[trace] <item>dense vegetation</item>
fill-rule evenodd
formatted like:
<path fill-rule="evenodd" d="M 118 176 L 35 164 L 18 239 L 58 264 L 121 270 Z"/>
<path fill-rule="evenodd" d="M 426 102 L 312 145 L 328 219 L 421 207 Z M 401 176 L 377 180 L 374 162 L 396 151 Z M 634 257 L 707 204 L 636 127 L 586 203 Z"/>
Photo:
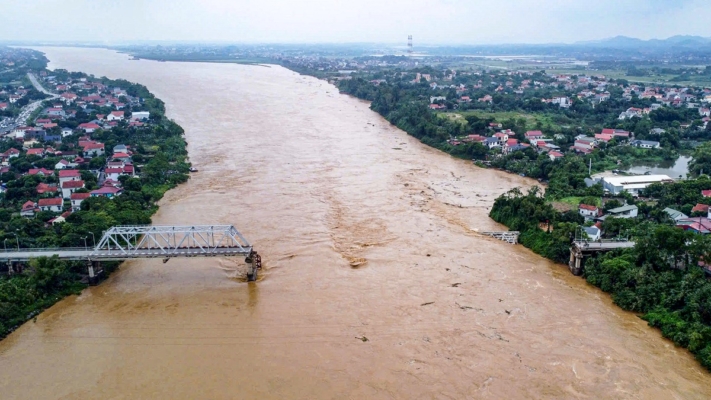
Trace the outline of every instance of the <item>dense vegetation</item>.
<path fill-rule="evenodd" d="M 603 229 L 609 238 L 623 233 L 637 242 L 634 249 L 613 252 L 587 259 L 585 263 L 584 275 L 588 282 L 611 294 L 615 303 L 624 309 L 639 313 L 651 326 L 659 328 L 665 336 L 678 345 L 689 349 L 706 368 L 711 369 L 711 285 L 699 263 L 711 257 L 711 238 L 682 230 L 673 226 L 665 213 L 661 211 L 664 207 L 682 207 L 701 200 L 700 190 L 711 188 L 711 179 L 701 179 L 665 185 L 653 184 L 645 195 L 657 198 L 656 204 L 639 203 L 640 216 L 635 219 L 607 218 L 603 224 Z M 492 218 L 514 230 L 521 231 L 520 242 L 539 254 L 562 263 L 568 263 L 569 247 L 583 219 L 574 211 L 562 214 L 555 211 L 535 187 L 526 195 L 515 189 L 497 199 L 490 214 Z"/>

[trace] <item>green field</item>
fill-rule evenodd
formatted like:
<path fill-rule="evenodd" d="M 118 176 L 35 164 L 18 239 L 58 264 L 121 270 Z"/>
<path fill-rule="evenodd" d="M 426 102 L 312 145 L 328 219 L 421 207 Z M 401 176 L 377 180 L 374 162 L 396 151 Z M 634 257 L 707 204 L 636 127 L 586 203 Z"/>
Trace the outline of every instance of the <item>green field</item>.
<path fill-rule="evenodd" d="M 454 121 L 458 121 L 465 125 L 466 121 L 465 118 L 472 115 L 481 118 L 493 118 L 498 122 L 502 122 L 511 119 L 525 119 L 528 125 L 532 125 L 538 122 L 545 124 L 553 125 L 554 122 L 549 115 L 543 114 L 531 114 L 512 111 L 502 112 L 493 112 L 482 110 L 467 110 L 465 111 L 460 111 L 443 113 L 439 113 L 440 118 L 448 118 Z"/>

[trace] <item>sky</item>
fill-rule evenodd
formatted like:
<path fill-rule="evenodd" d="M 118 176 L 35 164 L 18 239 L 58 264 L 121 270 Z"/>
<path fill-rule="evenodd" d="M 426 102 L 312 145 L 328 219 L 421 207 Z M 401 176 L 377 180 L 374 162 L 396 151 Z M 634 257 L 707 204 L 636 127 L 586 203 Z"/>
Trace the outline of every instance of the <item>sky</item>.
<path fill-rule="evenodd" d="M 645 39 L 664 38 L 675 35 L 696 35 L 711 37 L 711 25 L 709 21 L 709 0 L 358 0 L 49 0 L 0 0 L 0 41 L 87 41 L 111 44 L 132 41 L 187 41 L 253 43 L 405 43 L 409 34 L 413 35 L 415 44 L 489 44 L 516 43 L 572 43 L 577 41 L 596 40 L 622 35 Z"/>

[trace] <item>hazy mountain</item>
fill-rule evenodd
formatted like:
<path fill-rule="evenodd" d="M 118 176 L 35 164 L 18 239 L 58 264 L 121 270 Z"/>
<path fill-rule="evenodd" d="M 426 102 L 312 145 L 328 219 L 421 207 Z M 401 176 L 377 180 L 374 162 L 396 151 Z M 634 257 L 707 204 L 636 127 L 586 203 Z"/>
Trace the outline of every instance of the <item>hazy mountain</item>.
<path fill-rule="evenodd" d="M 644 40 L 636 38 L 621 36 L 600 40 L 574 43 L 574 46 L 581 46 L 605 48 L 620 49 L 653 49 L 657 50 L 664 49 L 672 49 L 682 47 L 704 47 L 711 46 L 711 38 L 707 38 L 699 36 L 683 35 L 679 35 L 664 39 L 658 39 Z"/>

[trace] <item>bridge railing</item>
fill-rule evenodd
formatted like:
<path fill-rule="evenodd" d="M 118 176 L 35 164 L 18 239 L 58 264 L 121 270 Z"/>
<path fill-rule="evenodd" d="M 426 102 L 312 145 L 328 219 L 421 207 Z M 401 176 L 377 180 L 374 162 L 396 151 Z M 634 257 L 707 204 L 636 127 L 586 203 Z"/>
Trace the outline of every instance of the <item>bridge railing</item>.
<path fill-rule="evenodd" d="M 88 247 L 62 247 L 40 248 L 19 248 L 19 251 L 15 246 L 14 248 L 0 249 L 0 253 L 17 253 L 36 252 L 69 251 L 90 251 L 95 248 L 90 246 Z"/>

